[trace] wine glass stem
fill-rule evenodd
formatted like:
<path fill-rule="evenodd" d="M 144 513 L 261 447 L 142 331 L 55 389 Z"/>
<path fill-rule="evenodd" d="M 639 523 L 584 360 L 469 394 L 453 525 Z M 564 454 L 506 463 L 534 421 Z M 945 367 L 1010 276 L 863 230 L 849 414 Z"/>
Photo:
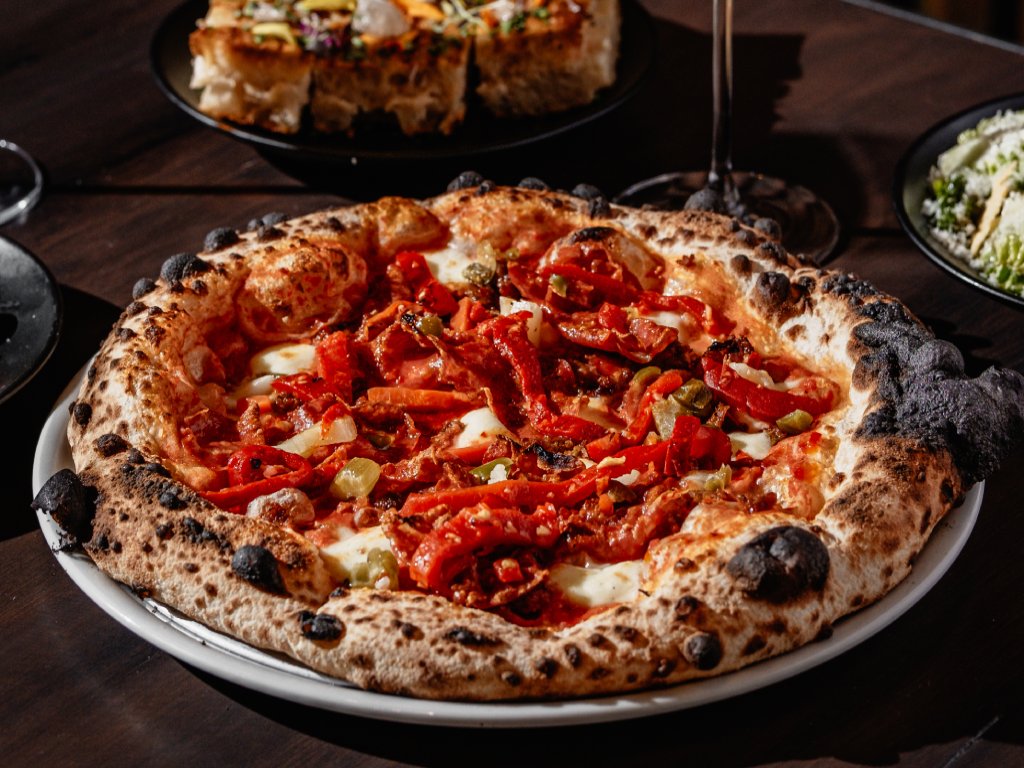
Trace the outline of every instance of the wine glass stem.
<path fill-rule="evenodd" d="M 723 195 L 727 203 L 732 205 L 738 202 L 738 193 L 732 175 L 732 102 L 733 68 L 732 32 L 733 18 L 733 0 L 713 0 L 713 49 L 712 53 L 713 103 L 713 129 L 711 166 L 708 176 L 708 186 Z"/>

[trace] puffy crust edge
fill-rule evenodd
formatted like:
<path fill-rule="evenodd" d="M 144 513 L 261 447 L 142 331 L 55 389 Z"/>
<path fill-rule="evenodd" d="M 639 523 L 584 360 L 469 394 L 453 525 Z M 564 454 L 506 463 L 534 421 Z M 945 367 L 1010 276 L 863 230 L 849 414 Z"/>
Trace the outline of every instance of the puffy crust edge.
<path fill-rule="evenodd" d="M 965 478 L 954 462 L 955 452 L 931 437 L 863 429 L 869 415 L 892 404 L 885 377 L 864 361 L 880 349 L 858 337 L 857 328 L 875 321 L 859 310 L 872 303 L 903 307 L 859 283 L 823 271 L 800 268 L 773 243 L 727 219 L 700 212 L 669 214 L 621 209 L 557 193 L 481 188 L 457 191 L 421 204 L 393 199 L 311 215 L 273 225 L 279 237 L 324 235 L 339 238 L 350 247 L 391 252 L 435 239 L 448 229 L 465 233 L 506 226 L 512 210 L 525 221 L 554 221 L 567 230 L 599 225 L 618 227 L 640 238 L 665 259 L 671 275 L 684 280 L 695 255 L 725 274 L 734 299 L 767 327 L 777 327 L 787 348 L 808 359 L 831 358 L 837 372 L 851 372 L 848 404 L 828 426 L 841 441 L 823 510 L 810 522 L 775 513 L 729 521 L 710 538 L 681 533 L 659 542 L 649 554 L 642 599 L 605 610 L 572 627 L 554 630 L 527 629 L 429 595 L 355 590 L 334 592 L 314 548 L 298 534 L 223 512 L 144 462 L 131 465 L 124 452 L 104 456 L 95 445 L 101 435 L 115 432 L 150 460 L 161 455 L 153 427 L 173 429 L 173 413 L 151 407 L 185 384 L 149 365 L 175 366 L 187 325 L 207 321 L 239 288 L 251 263 L 268 247 L 266 231 L 245 235 L 233 246 L 200 254 L 210 269 L 159 286 L 127 309 L 105 344 L 84 383 L 77 405 L 90 407 L 90 417 L 72 417 L 69 436 L 78 473 L 97 493 L 91 538 L 83 545 L 103 571 L 209 625 L 263 648 L 284 652 L 317 669 L 372 689 L 423 697 L 476 700 L 563 697 L 639 689 L 723 673 L 811 642 L 847 613 L 876 600 L 904 578 L 935 525 L 965 491 Z M 741 586 L 732 563 L 743 548 L 781 528 L 803 530 L 828 552 L 824 583 L 800 584 L 781 600 L 754 596 Z M 275 594 L 241 579 L 230 567 L 231 555 L 244 545 L 259 545 L 273 552 L 288 594 Z M 303 610 L 335 617 L 341 633 L 329 639 L 309 639 L 299 628 Z M 890 336 L 888 351 L 909 333 L 923 345 L 934 341 L 903 309 L 905 335 Z M 1019 390 L 1009 388 L 1006 407 L 1022 411 Z M 175 510 L 160 501 L 169 488 L 184 504 Z M 767 273 L 785 276 L 786 290 L 768 284 Z M 156 528 L 169 524 L 173 534 L 163 539 Z"/>

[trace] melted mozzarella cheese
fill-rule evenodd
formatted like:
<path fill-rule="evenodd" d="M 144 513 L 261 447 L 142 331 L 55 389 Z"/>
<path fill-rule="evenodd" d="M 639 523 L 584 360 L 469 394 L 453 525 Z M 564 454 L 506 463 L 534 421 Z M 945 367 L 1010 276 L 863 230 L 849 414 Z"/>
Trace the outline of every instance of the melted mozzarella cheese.
<path fill-rule="evenodd" d="M 456 437 L 453 444 L 453 448 L 464 448 L 484 442 L 488 442 L 498 435 L 510 435 L 509 431 L 489 407 L 484 406 L 464 414 L 460 419 L 464 428 Z"/>
<path fill-rule="evenodd" d="M 680 485 L 686 488 L 700 490 L 704 490 L 709 480 L 713 477 L 715 473 L 710 471 L 695 470 L 690 472 L 681 478 Z"/>
<path fill-rule="evenodd" d="M 728 434 L 734 455 L 742 450 L 752 458 L 761 461 L 767 456 L 772 447 L 771 440 L 766 432 L 749 433 L 741 432 L 733 432 Z"/>
<path fill-rule="evenodd" d="M 668 311 L 659 311 L 641 315 L 644 319 L 652 321 L 658 325 L 672 329 L 677 331 L 679 343 L 687 345 L 694 330 L 695 326 L 691 317 L 687 315 Z"/>
<path fill-rule="evenodd" d="M 424 259 L 433 276 L 439 281 L 446 284 L 465 284 L 469 282 L 465 274 L 467 268 L 474 264 L 481 264 L 494 268 L 493 258 L 488 262 L 477 245 L 468 241 L 452 240 L 445 248 L 429 252 L 423 252 Z"/>
<path fill-rule="evenodd" d="M 643 561 L 631 560 L 613 564 L 582 567 L 563 563 L 552 568 L 549 578 L 554 585 L 559 588 L 568 599 L 580 605 L 590 607 L 633 600 L 638 596 Z"/>
<path fill-rule="evenodd" d="M 592 422 L 606 429 L 621 430 L 624 426 L 621 420 L 614 417 L 611 413 L 608 398 L 601 396 L 588 396 L 585 401 L 579 408 L 576 414 L 579 417 Z"/>
<path fill-rule="evenodd" d="M 306 457 L 312 454 L 314 450 L 322 446 L 353 441 L 357 435 L 357 431 L 354 421 L 351 416 L 346 415 L 331 422 L 325 430 L 322 424 L 317 424 L 292 436 L 274 447 L 286 452 L 293 453 Z"/>
<path fill-rule="evenodd" d="M 531 316 L 526 323 L 527 334 L 530 341 L 534 346 L 540 346 L 541 334 L 541 326 L 543 318 L 543 311 L 541 306 L 537 303 L 525 300 L 515 300 L 505 297 L 499 297 L 500 315 L 510 315 L 522 312 L 530 312 Z"/>
<path fill-rule="evenodd" d="M 314 345 L 308 344 L 282 344 L 269 347 L 251 358 L 250 366 L 252 373 L 257 376 L 270 374 L 275 375 L 291 375 L 311 370 L 316 366 L 316 349 Z"/>
<path fill-rule="evenodd" d="M 391 544 L 380 525 L 358 531 L 338 527 L 339 540 L 321 549 L 320 556 L 334 577 L 341 581 L 349 579 L 356 568 L 366 562 L 370 550 L 375 549 L 391 551 Z"/>
<path fill-rule="evenodd" d="M 768 389 L 779 391 L 787 391 L 795 386 L 796 382 L 782 382 L 776 383 L 766 371 L 753 368 L 743 363 L 737 362 L 729 362 L 729 367 L 742 378 L 753 383 Z"/>

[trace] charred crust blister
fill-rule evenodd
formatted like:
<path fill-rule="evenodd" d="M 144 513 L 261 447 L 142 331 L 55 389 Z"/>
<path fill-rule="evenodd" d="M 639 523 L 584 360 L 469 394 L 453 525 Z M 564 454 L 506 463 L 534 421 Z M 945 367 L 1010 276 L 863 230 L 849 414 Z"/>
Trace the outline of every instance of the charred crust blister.
<path fill-rule="evenodd" d="M 301 611 L 298 616 L 301 634 L 309 640 L 318 641 L 333 641 L 339 639 L 344 631 L 344 623 L 334 615 L 317 613 L 310 611 Z"/>
<path fill-rule="evenodd" d="M 456 626 L 444 633 L 444 638 L 464 646 L 473 647 L 493 647 L 501 644 L 500 640 L 473 631 L 463 626 Z"/>
<path fill-rule="evenodd" d="M 186 508 L 188 504 L 187 500 L 180 495 L 178 489 L 171 487 L 167 487 L 158 495 L 158 503 L 165 508 L 171 510 L 178 510 Z"/>
<path fill-rule="evenodd" d="M 559 668 L 558 662 L 549 657 L 543 657 L 534 664 L 535 668 L 545 679 L 550 679 L 555 675 Z"/>
<path fill-rule="evenodd" d="M 193 517 L 186 516 L 181 520 L 182 533 L 190 542 L 200 544 L 198 543 L 212 542 L 222 549 L 228 549 L 231 545 L 223 537 L 207 528 L 201 523 Z"/>
<path fill-rule="evenodd" d="M 548 191 L 550 188 L 548 184 L 539 178 L 533 177 L 526 177 L 519 182 L 518 187 L 525 189 L 537 191 Z"/>
<path fill-rule="evenodd" d="M 131 295 L 134 300 L 138 300 L 153 291 L 157 286 L 156 281 L 148 277 L 143 277 L 136 281 L 136 282 L 133 286 Z"/>
<path fill-rule="evenodd" d="M 781 272 L 767 271 L 760 274 L 757 279 L 754 288 L 754 301 L 767 312 L 774 313 L 784 306 L 790 300 L 790 282 L 787 276 Z"/>
<path fill-rule="evenodd" d="M 583 242 L 600 242 L 616 234 L 616 230 L 610 227 L 604 226 L 593 226 L 584 228 L 576 231 L 569 237 L 569 244 L 577 244 Z"/>
<path fill-rule="evenodd" d="M 693 635 L 686 640 L 683 646 L 683 654 L 687 661 L 699 670 L 706 671 L 713 669 L 720 663 L 723 653 L 721 642 L 716 634 L 707 632 L 701 632 Z"/>
<path fill-rule="evenodd" d="M 247 230 L 251 232 L 255 232 L 261 229 L 267 229 L 272 227 L 287 220 L 288 217 L 286 213 L 274 211 L 253 219 L 248 222 L 247 226 Z"/>
<path fill-rule="evenodd" d="M 138 315 L 145 311 L 148 308 L 146 304 L 140 301 L 133 301 L 125 308 L 125 315 L 129 317 L 133 317 Z"/>
<path fill-rule="evenodd" d="M 167 259 L 163 264 L 160 271 L 160 275 L 166 282 L 173 284 L 181 281 L 188 277 L 206 272 L 211 268 L 209 263 L 202 260 L 194 253 L 179 253 Z"/>
<path fill-rule="evenodd" d="M 108 458 L 128 450 L 129 445 L 125 439 L 116 434 L 106 433 L 97 438 L 94 444 L 97 451 L 100 455 Z"/>
<path fill-rule="evenodd" d="M 585 183 L 579 183 L 571 190 L 571 195 L 586 200 L 591 200 L 603 197 L 602 191 L 597 187 L 593 185 Z"/>
<path fill-rule="evenodd" d="M 91 421 L 93 408 L 87 403 L 77 402 L 73 405 L 71 415 L 77 425 L 84 427 Z"/>
<path fill-rule="evenodd" d="M 652 677 L 660 679 L 668 677 L 675 669 L 678 663 L 673 659 L 661 658 L 656 661 L 654 670 L 652 672 Z"/>
<path fill-rule="evenodd" d="M 71 469 L 62 469 L 49 478 L 35 497 L 31 506 L 35 509 L 45 512 L 70 536 L 79 542 L 88 541 L 92 536 L 92 523 L 95 512 L 95 504 L 90 491 Z"/>
<path fill-rule="evenodd" d="M 611 208 L 609 203 L 599 188 L 589 184 L 582 183 L 575 186 L 571 193 L 575 197 L 588 201 L 588 213 L 591 218 L 604 218 L 609 216 L 611 212 Z"/>
<path fill-rule="evenodd" d="M 802 528 L 791 526 L 779 526 L 763 532 L 739 549 L 726 565 L 726 569 L 741 589 L 753 597 L 775 603 L 783 603 L 797 598 L 809 590 L 822 590 L 829 572 L 830 560 L 827 548 L 818 537 Z"/>
<path fill-rule="evenodd" d="M 204 239 L 204 250 L 209 251 L 214 251 L 226 248 L 238 243 L 241 240 L 238 234 L 233 228 L 227 227 L 220 227 L 209 232 Z"/>
<path fill-rule="evenodd" d="M 447 192 L 452 192 L 459 191 L 479 186 L 484 182 L 484 178 L 478 173 L 474 171 L 464 171 L 449 183 L 447 187 Z"/>
<path fill-rule="evenodd" d="M 822 282 L 822 290 L 827 293 L 848 298 L 851 304 L 858 305 L 866 298 L 874 297 L 880 295 L 879 291 L 871 284 L 850 274 L 829 274 Z"/>
<path fill-rule="evenodd" d="M 138 465 L 142 464 L 146 461 L 146 457 L 136 448 L 130 448 L 126 454 L 125 461 L 130 465 Z"/>
<path fill-rule="evenodd" d="M 234 554 L 231 561 L 231 567 L 235 574 L 247 582 L 260 589 L 275 594 L 286 594 L 286 590 L 278 568 L 277 561 L 272 552 L 264 547 L 256 545 L 246 545 L 239 548 Z"/>
<path fill-rule="evenodd" d="M 755 230 L 775 240 L 781 239 L 781 227 L 778 222 L 771 218 L 765 217 L 759 217 L 754 220 L 752 225 Z"/>
<path fill-rule="evenodd" d="M 727 204 L 722 194 L 710 188 L 704 188 L 691 194 L 684 204 L 684 209 L 688 211 L 703 211 L 724 214 L 727 212 Z"/>
<path fill-rule="evenodd" d="M 857 307 L 857 313 L 869 321 L 856 326 L 852 335 L 869 350 L 858 362 L 853 379 L 858 385 L 874 382 L 877 397 L 874 409 L 865 417 L 857 431 L 858 438 L 896 435 L 915 438 L 931 449 L 944 448 L 950 452 L 967 487 L 992 474 L 998 467 L 1002 459 L 1024 440 L 1024 376 L 1014 370 L 990 368 L 974 379 L 966 377 L 962 356 L 952 344 L 935 339 L 898 303 L 879 300 Z"/>

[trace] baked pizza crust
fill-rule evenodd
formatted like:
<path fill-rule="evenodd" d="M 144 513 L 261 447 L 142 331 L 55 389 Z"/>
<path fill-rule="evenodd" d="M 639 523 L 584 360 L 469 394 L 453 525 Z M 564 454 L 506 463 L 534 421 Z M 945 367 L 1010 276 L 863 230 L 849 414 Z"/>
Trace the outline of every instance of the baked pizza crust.
<path fill-rule="evenodd" d="M 244 235 L 217 229 L 201 254 L 173 257 L 158 281 L 144 281 L 90 368 L 73 410 L 68 434 L 86 502 L 68 513 L 53 489 L 37 498 L 111 577 L 206 624 L 262 648 L 286 653 L 316 669 L 374 690 L 438 699 L 488 700 L 582 696 L 662 686 L 727 672 L 828 636 L 833 622 L 881 597 L 903 579 L 934 528 L 970 485 L 991 471 L 1024 428 L 1024 377 L 1008 371 L 989 371 L 975 381 L 966 378 L 956 349 L 936 339 L 897 302 L 850 276 L 802 267 L 756 230 L 708 212 L 661 213 L 610 206 L 601 198 L 485 184 L 421 202 L 392 198 L 283 221 L 267 217 Z M 665 261 L 667 284 L 714 300 L 746 317 L 750 339 L 768 354 L 783 351 L 837 381 L 846 397 L 817 427 L 839 444 L 822 489 L 825 505 L 811 520 L 777 512 L 748 515 L 697 506 L 680 532 L 654 543 L 645 558 L 640 596 L 565 628 L 533 629 L 420 592 L 335 588 L 315 546 L 291 530 L 219 510 L 181 482 L 202 489 L 205 475 L 177 446 L 178 416 L 203 397 L 202 329 L 227 321 L 233 307 L 249 306 L 254 333 L 265 334 L 267 343 L 308 336 L 311 323 L 343 321 L 356 303 L 367 260 L 391 258 L 401 250 L 439 246 L 454 234 L 508 249 L 538 236 L 549 242 L 580 228 L 610 226 L 639 240 Z M 305 248 L 304 268 L 332 276 L 295 302 L 300 275 L 277 270 Z"/>

